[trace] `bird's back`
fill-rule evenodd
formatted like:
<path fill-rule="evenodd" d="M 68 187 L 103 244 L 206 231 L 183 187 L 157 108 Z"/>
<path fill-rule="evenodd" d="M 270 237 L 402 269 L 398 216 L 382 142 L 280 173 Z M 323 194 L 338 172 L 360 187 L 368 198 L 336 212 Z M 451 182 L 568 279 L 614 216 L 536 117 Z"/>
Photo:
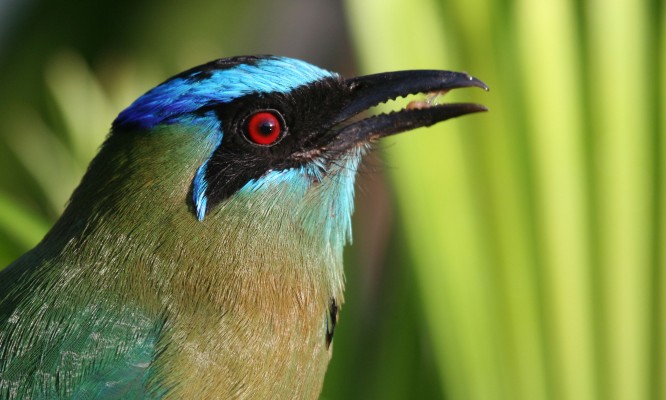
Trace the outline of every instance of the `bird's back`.
<path fill-rule="evenodd" d="M 29 398 L 115 398 L 138 398 L 148 395 L 145 384 L 149 377 L 149 369 L 162 322 L 147 313 L 139 307 L 133 309 L 103 292 L 93 292 L 86 282 L 69 273 L 56 259 L 48 259 L 39 254 L 42 249 L 38 247 L 17 260 L 0 273 L 0 279 L 3 296 L 0 300 L 0 398 L 20 399 Z"/>

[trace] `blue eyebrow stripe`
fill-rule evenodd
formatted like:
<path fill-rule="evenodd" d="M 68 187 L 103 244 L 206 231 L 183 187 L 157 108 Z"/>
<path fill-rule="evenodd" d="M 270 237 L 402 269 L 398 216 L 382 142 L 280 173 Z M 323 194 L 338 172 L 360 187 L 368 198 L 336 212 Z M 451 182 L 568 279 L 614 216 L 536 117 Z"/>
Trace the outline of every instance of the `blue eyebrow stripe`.
<path fill-rule="evenodd" d="M 214 70 L 205 78 L 201 79 L 202 71 L 193 71 L 190 75 L 173 78 L 147 92 L 119 114 L 113 124 L 113 129 L 149 129 L 159 124 L 179 122 L 179 117 L 213 104 L 226 103 L 249 94 L 286 93 L 299 87 L 321 79 L 338 77 L 337 74 L 317 67 L 303 61 L 284 57 L 263 58 L 252 64 L 240 64 L 230 68 Z"/>

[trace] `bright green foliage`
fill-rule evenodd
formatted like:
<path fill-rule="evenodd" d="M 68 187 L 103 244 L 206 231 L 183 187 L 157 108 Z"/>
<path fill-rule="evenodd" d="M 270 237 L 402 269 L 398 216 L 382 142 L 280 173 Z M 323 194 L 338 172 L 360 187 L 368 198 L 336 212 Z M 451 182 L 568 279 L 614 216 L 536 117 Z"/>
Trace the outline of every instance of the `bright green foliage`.
<path fill-rule="evenodd" d="M 449 399 L 663 399 L 666 395 L 666 249 L 664 129 L 666 15 L 662 4 L 630 0 L 577 2 L 560 0 L 503 2 L 488 0 L 419 0 L 410 2 L 388 1 L 347 1 L 350 20 L 364 72 L 410 67 L 463 69 L 485 80 L 492 92 L 482 100 L 491 110 L 481 118 L 465 119 L 417 133 L 419 140 L 403 135 L 387 148 L 407 238 L 435 348 L 444 392 Z"/>
<path fill-rule="evenodd" d="M 35 244 L 41 239 L 48 228 L 47 224 L 26 210 L 21 206 L 11 199 L 0 194 L 0 227 L 6 231 L 11 233 L 15 240 L 23 246 L 27 248 Z"/>

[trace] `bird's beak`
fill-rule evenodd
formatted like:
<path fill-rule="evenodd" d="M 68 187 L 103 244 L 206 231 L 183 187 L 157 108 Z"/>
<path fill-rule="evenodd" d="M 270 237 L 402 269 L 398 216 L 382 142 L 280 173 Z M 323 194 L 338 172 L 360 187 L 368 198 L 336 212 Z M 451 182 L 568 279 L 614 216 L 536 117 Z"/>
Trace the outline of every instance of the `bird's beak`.
<path fill-rule="evenodd" d="M 337 126 L 341 126 L 334 138 L 326 147 L 331 150 L 345 150 L 357 144 L 421 127 L 429 126 L 448 119 L 476 112 L 487 111 L 487 107 L 477 104 L 466 103 L 448 104 L 437 104 L 427 101 L 412 102 L 404 109 L 386 114 L 381 114 L 346 124 L 351 118 L 373 106 L 396 98 L 421 93 L 431 93 L 435 95 L 457 88 L 476 87 L 488 90 L 487 86 L 481 81 L 465 73 L 434 70 L 412 70 L 368 75 L 346 80 L 350 95 L 350 101 L 341 111 L 333 122 Z"/>

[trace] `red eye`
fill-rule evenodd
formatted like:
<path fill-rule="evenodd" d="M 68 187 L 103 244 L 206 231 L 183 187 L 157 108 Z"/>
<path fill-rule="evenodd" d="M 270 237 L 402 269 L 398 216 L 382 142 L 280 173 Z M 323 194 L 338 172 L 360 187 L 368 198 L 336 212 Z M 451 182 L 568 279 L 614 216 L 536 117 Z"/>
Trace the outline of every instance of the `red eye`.
<path fill-rule="evenodd" d="M 256 144 L 264 146 L 269 146 L 275 144 L 280 137 L 282 130 L 281 119 L 274 112 L 266 111 L 260 111 L 250 116 L 247 121 L 246 128 L 246 134 L 249 140 Z"/>

